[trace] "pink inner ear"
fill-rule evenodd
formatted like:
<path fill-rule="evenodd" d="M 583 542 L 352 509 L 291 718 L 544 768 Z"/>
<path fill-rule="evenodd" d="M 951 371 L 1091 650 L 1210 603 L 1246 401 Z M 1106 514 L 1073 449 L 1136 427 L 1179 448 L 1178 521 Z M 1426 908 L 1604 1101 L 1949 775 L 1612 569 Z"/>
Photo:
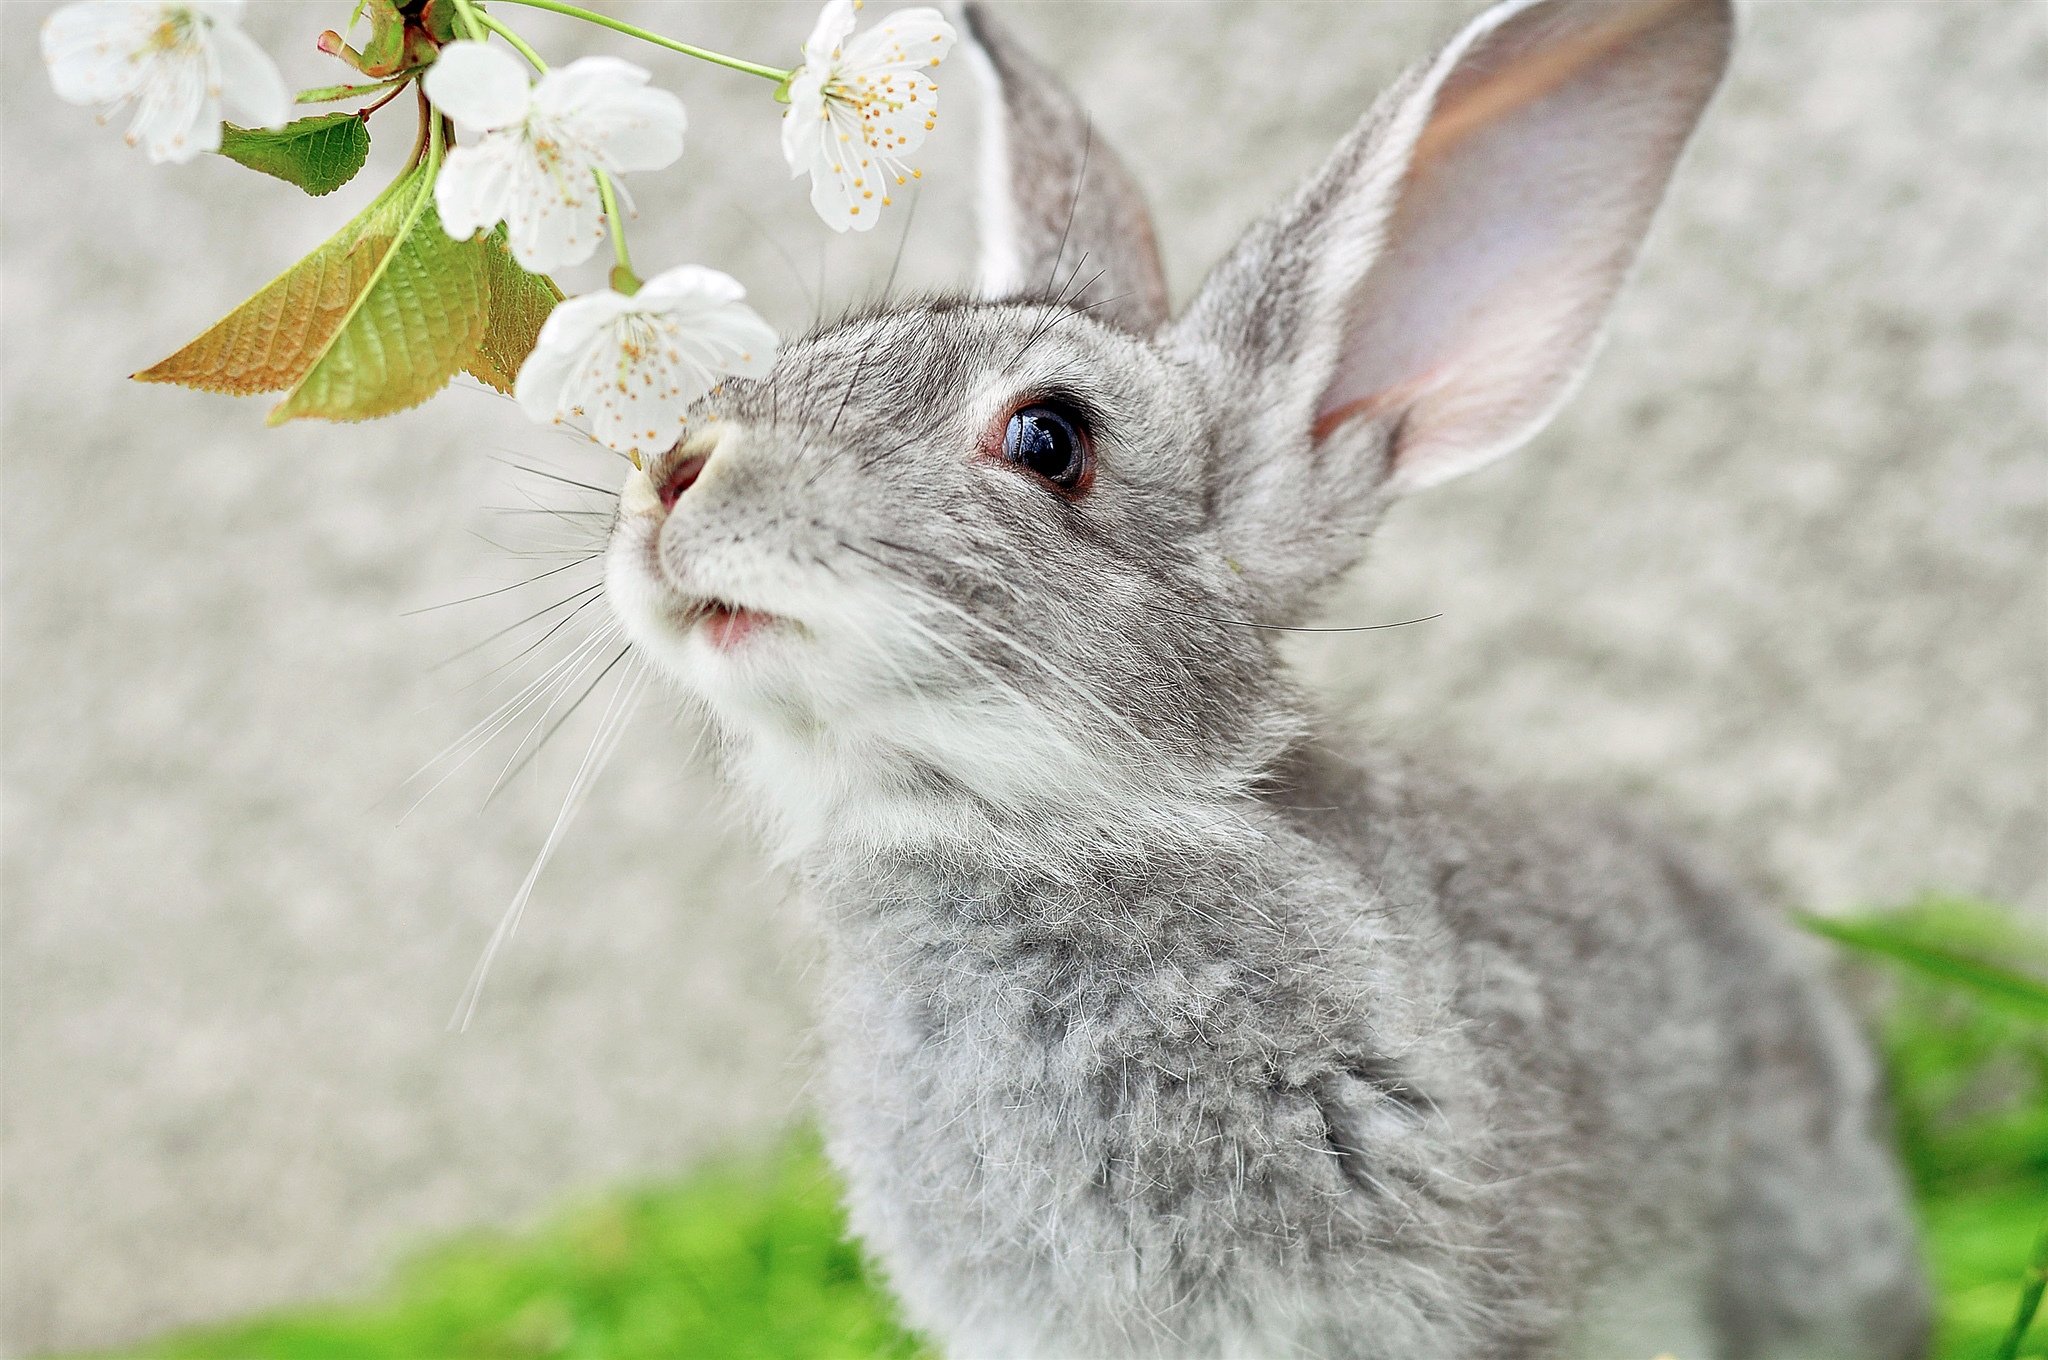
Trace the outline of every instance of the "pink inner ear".
<path fill-rule="evenodd" d="M 1726 14 L 1704 0 L 1648 0 L 1637 4 L 1544 4 L 1512 14 L 1465 50 L 1442 80 L 1387 225 L 1384 247 L 1349 303 L 1341 357 L 1314 420 L 1319 439 L 1356 418 L 1404 415 L 1395 475 L 1410 486 L 1441 480 L 1503 453 L 1535 432 L 1567 394 L 1581 371 L 1692 124 L 1719 76 L 1726 49 Z"/>
<path fill-rule="evenodd" d="M 1408 380 L 1369 394 L 1340 407 L 1321 411 L 1312 428 L 1311 435 L 1313 441 L 1320 442 L 1338 428 L 1356 419 L 1374 419 L 1410 407 L 1440 380 L 1441 367 L 1417 375 Z M 1330 398 L 1326 393 L 1325 406 Z"/>
<path fill-rule="evenodd" d="M 1691 0 L 1653 0 L 1649 3 L 1612 5 L 1600 20 L 1563 33 L 1559 39 L 1544 46 L 1540 35 L 1521 55 L 1477 56 L 1454 70 L 1440 87 L 1429 122 L 1411 154 L 1411 168 L 1426 167 L 1478 131 L 1555 91 L 1631 39 L 1674 15 Z M 1514 44 L 1513 33 L 1503 31 L 1486 45 L 1488 52 Z"/>

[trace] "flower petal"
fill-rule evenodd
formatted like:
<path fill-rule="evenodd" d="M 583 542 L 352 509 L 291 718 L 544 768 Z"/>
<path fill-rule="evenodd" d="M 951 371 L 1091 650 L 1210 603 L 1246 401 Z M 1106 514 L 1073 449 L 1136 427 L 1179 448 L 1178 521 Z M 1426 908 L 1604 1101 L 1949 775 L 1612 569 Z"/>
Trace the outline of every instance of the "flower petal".
<path fill-rule="evenodd" d="M 467 240 L 479 230 L 493 227 L 508 215 L 519 158 L 527 153 L 522 139 L 514 135 L 488 135 L 478 142 L 450 149 L 434 185 L 436 206 L 445 232 L 454 239 Z"/>
<path fill-rule="evenodd" d="M 669 92 L 645 87 L 650 75 L 645 70 L 612 57 L 584 58 L 546 75 L 534 91 L 535 119 L 544 120 L 605 168 L 615 171 L 658 169 L 674 162 L 681 154 L 687 117 L 681 101 Z"/>
<path fill-rule="evenodd" d="M 938 87 L 919 74 L 891 76 L 893 91 L 903 92 L 907 80 L 916 86 L 892 98 L 878 99 L 862 111 L 861 127 L 870 151 L 890 160 L 899 160 L 915 152 L 934 125 L 937 113 Z"/>
<path fill-rule="evenodd" d="M 681 101 L 666 90 L 647 88 L 616 96 L 585 111 L 580 121 L 602 148 L 605 160 L 617 171 L 658 170 L 675 162 L 682 154 L 688 117 Z"/>
<path fill-rule="evenodd" d="M 601 103 L 621 91 L 641 88 L 652 78 L 647 70 L 616 57 L 594 56 L 582 58 L 551 70 L 541 78 L 533 93 L 534 106 L 544 114 L 557 118 L 570 116 L 594 103 Z"/>
<path fill-rule="evenodd" d="M 429 100 L 470 135 L 508 127 L 525 122 L 535 95 L 519 62 L 509 54 L 480 42 L 459 40 L 446 45 L 427 72 L 424 83 Z"/>
<path fill-rule="evenodd" d="M 704 310 L 743 300 L 747 291 L 735 278 L 723 272 L 696 265 L 684 265 L 669 269 L 647 280 L 633 299 L 636 309 L 666 311 Z"/>
<path fill-rule="evenodd" d="M 818 164 L 813 168 L 811 201 L 814 209 L 827 225 L 838 231 L 871 229 L 880 218 L 875 188 L 884 178 L 872 163 L 871 148 L 867 145 L 859 117 L 838 100 L 827 104 L 828 117 L 818 125 Z"/>
<path fill-rule="evenodd" d="M 591 435 L 613 449 L 644 458 L 670 449 L 684 435 L 688 408 L 715 383 L 715 377 L 678 358 L 681 352 L 674 348 L 676 326 L 642 316 L 618 323 L 621 331 L 617 365 L 609 367 L 592 366 L 584 413 L 591 419 Z"/>
<path fill-rule="evenodd" d="M 505 210 L 509 241 L 517 261 L 530 272 L 547 272 L 588 260 L 603 240 L 602 205 L 598 188 L 588 163 L 564 156 L 558 165 L 544 165 L 529 149 L 514 164 L 513 184 Z"/>
<path fill-rule="evenodd" d="M 601 340 L 609 348 L 612 343 L 610 329 L 612 321 L 631 306 L 631 299 L 611 289 L 560 302 L 550 313 L 515 382 L 514 397 L 530 419 L 547 424 L 569 415 L 574 402 L 568 388 L 571 377 L 590 362 L 592 347 Z"/>
<path fill-rule="evenodd" d="M 958 37 L 954 29 L 938 10 L 924 7 L 895 11 L 844 45 L 842 67 L 849 71 L 873 72 L 892 71 L 924 71 L 936 66 L 947 56 Z"/>
<path fill-rule="evenodd" d="M 792 177 L 813 171 L 818 163 L 820 144 L 817 125 L 825 119 L 824 74 L 820 69 L 807 66 L 799 69 L 792 79 L 789 89 L 790 103 L 784 114 L 781 129 L 782 149 Z"/>
<path fill-rule="evenodd" d="M 216 21 L 208 37 L 220 73 L 220 96 L 246 118 L 249 125 L 281 129 L 290 118 L 294 98 L 277 66 L 259 44 L 231 22 Z"/>
<path fill-rule="evenodd" d="M 821 69 L 827 68 L 838 56 L 842 42 L 854 29 L 856 22 L 854 0 L 828 0 L 803 48 L 806 65 Z"/>
<path fill-rule="evenodd" d="M 764 377 L 773 369 L 778 338 L 772 327 L 750 308 L 740 304 L 728 304 L 698 318 L 693 331 L 699 353 L 713 360 L 719 374 L 753 378 Z"/>
<path fill-rule="evenodd" d="M 129 0 L 90 0 L 62 7 L 48 16 L 41 28 L 41 49 L 55 93 L 68 102 L 84 105 L 111 105 L 133 96 L 147 75 L 146 51 L 152 28 L 160 20 L 162 6 L 154 3 L 134 3 Z"/>
<path fill-rule="evenodd" d="M 220 146 L 222 120 L 218 86 L 204 54 L 192 59 L 154 61 L 139 92 L 137 110 L 126 135 L 128 142 L 142 145 L 152 162 L 185 163 Z"/>

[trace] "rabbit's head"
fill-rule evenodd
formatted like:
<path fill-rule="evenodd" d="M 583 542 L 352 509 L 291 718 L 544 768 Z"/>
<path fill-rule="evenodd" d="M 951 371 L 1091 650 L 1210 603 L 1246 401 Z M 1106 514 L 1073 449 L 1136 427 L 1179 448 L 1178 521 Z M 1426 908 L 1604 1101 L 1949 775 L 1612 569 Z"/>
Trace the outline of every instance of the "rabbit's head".
<path fill-rule="evenodd" d="M 608 555 L 608 592 L 635 643 L 714 720 L 732 773 L 754 796 L 786 854 L 828 837 L 873 847 L 1006 826 L 1039 843 L 1165 827 L 1254 784 L 1302 721 L 1271 648 L 1272 628 L 1299 623 L 1326 585 L 1353 563 L 1389 498 L 1488 462 L 1539 430 L 1579 378 L 1685 141 L 1724 69 L 1732 27 L 1727 0 L 1513 0 L 1486 13 L 1382 97 L 1316 176 L 1232 250 L 1179 319 L 1171 319 L 1149 216 L 1131 178 L 1059 83 L 972 6 L 970 56 L 985 77 L 982 276 L 976 297 L 887 306 L 786 345 L 768 379 L 729 383 L 694 414 L 690 439 L 629 480 Z"/>

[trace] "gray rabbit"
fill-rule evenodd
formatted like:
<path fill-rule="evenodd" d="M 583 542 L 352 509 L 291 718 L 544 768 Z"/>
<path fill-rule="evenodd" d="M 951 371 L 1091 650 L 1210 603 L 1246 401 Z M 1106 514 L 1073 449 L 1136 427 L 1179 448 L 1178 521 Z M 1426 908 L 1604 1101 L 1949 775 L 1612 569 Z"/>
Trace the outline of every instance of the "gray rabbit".
<path fill-rule="evenodd" d="M 1723 74 L 1734 28 L 1727 0 L 1509 0 L 1395 84 L 1303 188 L 1241 241 L 1179 318 L 1171 317 L 1146 207 L 1065 89 L 975 7 L 963 17 L 987 89 L 980 295 L 885 305 L 786 346 L 771 377 L 715 393 L 689 441 L 629 479 L 608 555 L 608 592 L 638 647 L 711 720 L 732 785 L 817 906 L 829 944 L 824 1115 L 854 1224 L 917 1324 L 957 1357 L 1725 1357 L 1916 1357 L 1926 1348 L 1926 1295 L 1870 1056 L 1788 935 L 1662 835 L 1611 812 L 1488 794 L 1416 763 L 1335 743 L 1276 659 L 1274 628 L 1304 621 L 1396 496 L 1480 465 L 1530 438 L 1578 381 L 1689 134 Z"/>

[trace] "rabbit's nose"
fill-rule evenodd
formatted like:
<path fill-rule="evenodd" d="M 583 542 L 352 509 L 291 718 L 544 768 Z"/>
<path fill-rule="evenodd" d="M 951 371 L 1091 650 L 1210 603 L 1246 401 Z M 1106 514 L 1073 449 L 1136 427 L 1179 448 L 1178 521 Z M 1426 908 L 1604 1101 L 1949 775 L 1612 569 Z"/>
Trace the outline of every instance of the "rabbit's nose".
<path fill-rule="evenodd" d="M 728 426 L 716 430 L 694 434 L 679 447 L 650 465 L 661 477 L 658 483 L 650 472 L 636 467 L 629 472 L 621 489 L 620 512 L 627 517 L 646 515 L 660 518 L 673 508 L 677 500 L 696 483 L 715 454 L 728 443 L 732 427 Z"/>
<path fill-rule="evenodd" d="M 696 453 L 685 457 L 666 472 L 656 492 L 664 508 L 672 508 L 681 495 L 696 483 L 709 459 L 709 453 Z"/>

